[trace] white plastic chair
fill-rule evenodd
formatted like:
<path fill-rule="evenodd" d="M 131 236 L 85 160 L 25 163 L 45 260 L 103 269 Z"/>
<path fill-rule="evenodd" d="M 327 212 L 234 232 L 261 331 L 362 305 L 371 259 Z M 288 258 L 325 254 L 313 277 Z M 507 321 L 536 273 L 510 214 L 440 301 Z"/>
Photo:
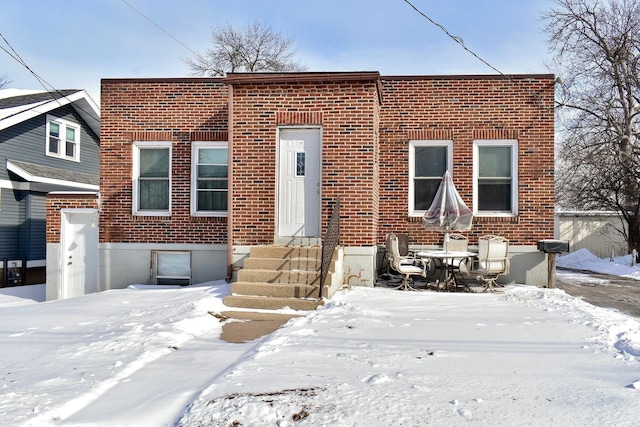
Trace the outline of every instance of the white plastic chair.
<path fill-rule="evenodd" d="M 448 242 L 446 242 L 446 250 L 449 252 L 468 252 L 468 238 L 461 234 L 453 233 L 448 236 Z M 461 265 L 467 263 L 467 259 L 463 258 L 446 258 L 442 260 L 444 265 L 454 267 L 452 268 L 462 274 Z"/>
<path fill-rule="evenodd" d="M 454 234 L 449 234 L 449 240 L 447 244 L 447 251 L 468 251 L 468 238 L 461 234 Z"/>
<path fill-rule="evenodd" d="M 412 286 L 408 284 L 411 276 L 427 277 L 426 264 L 420 259 L 414 259 L 407 256 L 401 256 L 400 253 L 398 236 L 394 234 L 389 234 L 389 251 L 391 267 L 397 272 L 404 276 L 402 284 L 395 289 L 412 290 L 416 289 Z"/>
<path fill-rule="evenodd" d="M 509 243 L 507 239 L 501 236 L 487 235 L 479 238 L 478 243 L 478 254 L 477 259 L 474 259 L 470 268 L 466 265 L 461 265 L 460 270 L 468 274 L 476 277 L 483 282 L 485 286 L 482 292 L 491 291 L 495 291 L 495 288 L 500 286 L 497 282 L 498 277 L 509 273 L 510 265 L 510 261 L 508 257 Z"/>

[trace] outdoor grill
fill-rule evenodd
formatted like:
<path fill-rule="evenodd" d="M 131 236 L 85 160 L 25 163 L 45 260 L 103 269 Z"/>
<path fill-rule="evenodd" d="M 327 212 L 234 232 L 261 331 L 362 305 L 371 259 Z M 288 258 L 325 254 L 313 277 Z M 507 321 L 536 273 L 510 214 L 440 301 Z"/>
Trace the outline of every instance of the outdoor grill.
<path fill-rule="evenodd" d="M 546 239 L 537 242 L 537 250 L 547 253 L 548 274 L 547 281 L 547 288 L 555 288 L 556 255 L 559 253 L 569 252 L 569 241 Z"/>
<path fill-rule="evenodd" d="M 537 250 L 547 253 L 558 253 L 569 252 L 569 242 L 567 241 L 544 239 L 546 240 L 541 240 L 537 242 Z"/>

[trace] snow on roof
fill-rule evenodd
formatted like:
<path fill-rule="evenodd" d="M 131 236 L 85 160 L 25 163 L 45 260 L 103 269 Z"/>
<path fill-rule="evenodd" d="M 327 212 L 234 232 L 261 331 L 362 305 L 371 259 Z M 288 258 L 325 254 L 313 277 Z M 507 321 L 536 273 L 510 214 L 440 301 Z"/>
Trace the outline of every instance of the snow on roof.
<path fill-rule="evenodd" d="M 45 113 L 64 105 L 71 104 L 89 125 L 95 133 L 99 135 L 100 119 L 100 113 L 99 108 L 84 90 L 70 89 L 51 91 L 38 90 L 4 89 L 0 91 L 0 130 Z"/>
<path fill-rule="evenodd" d="M 45 101 L 44 101 L 34 103 L 6 108 L 0 108 L 0 120 L 3 120 L 19 114 L 23 112 L 36 109 L 39 106 L 47 102 Z"/>
<path fill-rule="evenodd" d="M 33 94 L 42 93 L 47 92 L 43 90 L 37 90 L 17 89 L 11 88 L 9 89 L 0 89 L 0 99 Z"/>

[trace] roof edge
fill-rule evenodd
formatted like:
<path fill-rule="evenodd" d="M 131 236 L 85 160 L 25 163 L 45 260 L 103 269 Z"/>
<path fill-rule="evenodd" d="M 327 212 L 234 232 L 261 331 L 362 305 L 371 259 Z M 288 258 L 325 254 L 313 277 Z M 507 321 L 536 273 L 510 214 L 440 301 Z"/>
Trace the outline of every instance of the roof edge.
<path fill-rule="evenodd" d="M 202 82 L 222 82 L 226 79 L 222 77 L 151 77 L 133 78 L 130 77 L 126 78 L 101 78 L 101 84 L 126 83 L 179 83 Z"/>
<path fill-rule="evenodd" d="M 362 71 L 358 72 L 276 72 L 254 73 L 228 73 L 225 79 L 225 83 L 232 84 L 255 83 L 304 82 L 335 81 L 376 81 L 380 79 L 380 73 L 376 71 Z"/>
<path fill-rule="evenodd" d="M 525 79 L 555 79 L 555 75 L 550 73 L 536 73 L 534 74 L 466 74 L 445 75 L 447 74 L 439 75 L 384 75 L 380 77 L 383 81 L 386 80 L 489 80 L 512 79 L 516 79 L 520 80 Z"/>
<path fill-rule="evenodd" d="M 70 105 L 77 111 L 98 137 L 100 133 L 100 110 L 98 106 L 84 89 L 70 89 L 73 93 L 56 98 L 52 98 L 41 102 L 25 105 L 26 109 L 22 110 L 0 120 L 0 130 L 8 128 L 42 114 L 46 114 L 57 108 Z M 43 92 L 59 93 L 62 91 L 44 91 Z"/>
<path fill-rule="evenodd" d="M 57 178 L 53 178 L 40 175 L 36 175 L 20 166 L 10 159 L 6 159 L 6 169 L 9 171 L 14 173 L 24 180 L 31 182 L 69 187 L 80 189 L 99 191 L 99 185 L 96 185 L 88 183 L 73 181 Z"/>

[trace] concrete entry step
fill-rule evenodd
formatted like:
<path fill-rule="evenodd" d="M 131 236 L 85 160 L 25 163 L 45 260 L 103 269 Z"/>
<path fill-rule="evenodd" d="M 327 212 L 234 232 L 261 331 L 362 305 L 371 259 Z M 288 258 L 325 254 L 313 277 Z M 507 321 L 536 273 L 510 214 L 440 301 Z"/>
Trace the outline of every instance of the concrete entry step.
<path fill-rule="evenodd" d="M 302 284 L 287 284 L 271 283 L 249 282 L 235 282 L 231 284 L 231 293 L 235 295 L 247 295 L 271 297 L 290 298 L 314 298 L 318 296 L 319 291 L 317 286 Z"/>
<path fill-rule="evenodd" d="M 224 299 L 225 306 L 254 309 L 279 309 L 287 307 L 297 310 L 315 310 L 319 304 L 317 300 L 319 293 L 322 246 L 306 246 L 260 245 L 251 247 L 248 256 L 244 259 L 243 266 L 237 273 L 237 280 L 231 284 L 231 294 Z"/>
<path fill-rule="evenodd" d="M 281 284 L 305 284 L 310 285 L 319 283 L 320 276 L 320 272 L 310 271 L 293 271 L 281 270 L 277 271 L 269 270 L 261 270 L 243 269 L 238 272 L 238 281 L 249 282 L 255 282 Z"/>
<path fill-rule="evenodd" d="M 322 244 L 322 239 L 318 237 L 276 237 L 274 240 L 274 244 L 278 245 L 291 246 L 318 246 Z"/>
<path fill-rule="evenodd" d="M 267 258 L 247 257 L 244 262 L 244 270 L 267 270 L 282 271 L 286 270 L 295 271 L 318 271 L 321 266 L 321 261 L 320 257 L 314 258 L 292 258 L 288 259 L 278 258 Z"/>
<path fill-rule="evenodd" d="M 281 309 L 288 307 L 294 310 L 302 310 L 306 311 L 310 310 L 314 310 L 320 305 L 322 305 L 322 301 L 318 301 L 314 299 L 290 298 L 271 297 L 247 295 L 229 295 L 224 298 L 223 302 L 226 306 L 231 307 L 274 310 Z"/>
<path fill-rule="evenodd" d="M 270 258 L 283 259 L 306 258 L 315 258 L 313 259 L 321 258 L 322 250 L 320 246 L 255 246 L 250 248 L 250 258 Z"/>

